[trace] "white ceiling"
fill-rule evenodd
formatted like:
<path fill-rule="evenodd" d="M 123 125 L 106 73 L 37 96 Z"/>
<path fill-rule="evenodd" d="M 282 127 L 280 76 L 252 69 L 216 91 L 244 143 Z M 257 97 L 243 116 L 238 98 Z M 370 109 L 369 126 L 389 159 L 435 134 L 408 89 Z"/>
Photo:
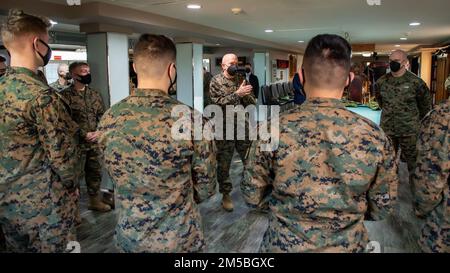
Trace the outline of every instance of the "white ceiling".
<path fill-rule="evenodd" d="M 82 3 L 93 2 L 103 2 L 175 18 L 186 21 L 220 29 L 255 38 L 283 44 L 295 48 L 304 48 L 306 44 L 314 35 L 321 33 L 333 33 L 343 35 L 348 33 L 351 43 L 376 43 L 377 50 L 390 51 L 397 44 L 408 50 L 419 45 L 430 45 L 445 41 L 450 40 L 450 0 L 431 0 L 423 1 L 401 0 L 379 0 L 381 5 L 370 6 L 367 2 L 375 0 L 81 0 Z M 202 4 L 202 10 L 186 10 L 186 4 Z M 244 12 L 240 15 L 234 15 L 230 10 L 237 7 L 242 8 Z M 423 24 L 418 27 L 408 26 L 411 21 L 418 21 Z M 64 4 L 66 0 L 48 0 L 46 1 Z M 273 29 L 275 33 L 265 33 L 264 29 Z M 401 41 L 399 37 L 408 37 L 408 41 Z M 299 44 L 298 40 L 304 40 L 305 44 Z"/>

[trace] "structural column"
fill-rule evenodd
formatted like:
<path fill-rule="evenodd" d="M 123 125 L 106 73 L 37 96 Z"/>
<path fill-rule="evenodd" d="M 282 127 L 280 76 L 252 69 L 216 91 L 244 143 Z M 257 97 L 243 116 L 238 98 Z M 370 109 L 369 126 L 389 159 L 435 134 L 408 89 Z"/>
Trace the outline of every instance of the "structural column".
<path fill-rule="evenodd" d="M 129 76 L 129 51 L 128 34 L 132 32 L 122 28 L 108 25 L 96 24 L 85 24 L 80 26 L 80 30 L 87 33 L 87 60 L 90 66 L 92 78 L 92 82 L 90 86 L 101 94 L 106 109 L 128 96 L 130 91 Z M 113 184 L 106 172 L 103 171 L 102 188 L 113 189 Z"/>
<path fill-rule="evenodd" d="M 202 113 L 204 108 L 203 93 L 203 44 L 196 42 L 183 41 L 180 39 L 176 39 L 177 57 L 177 73 L 178 77 L 177 82 L 177 100 L 192 107 Z"/>
<path fill-rule="evenodd" d="M 132 32 L 125 29 L 113 26 L 97 24 L 80 25 L 80 30 L 87 33 L 87 59 L 90 66 L 93 80 L 91 85 L 93 89 L 97 90 L 101 93 L 105 106 L 108 108 L 128 96 L 130 91 L 129 76 L 129 55 L 128 51 L 129 47 L 128 38 L 127 34 Z"/>

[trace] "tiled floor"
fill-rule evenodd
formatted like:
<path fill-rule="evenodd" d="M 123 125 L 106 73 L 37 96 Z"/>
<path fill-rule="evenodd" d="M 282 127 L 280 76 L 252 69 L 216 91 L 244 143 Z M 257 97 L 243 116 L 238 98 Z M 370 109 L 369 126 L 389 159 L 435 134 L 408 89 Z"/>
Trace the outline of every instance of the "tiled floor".
<path fill-rule="evenodd" d="M 251 210 L 247 208 L 240 193 L 239 184 L 241 178 L 242 164 L 236 159 L 233 164 L 231 177 L 234 185 L 232 196 L 236 209 L 231 213 L 226 212 L 220 207 L 221 195 L 218 194 L 200 206 L 202 215 L 207 245 L 207 252 L 248 253 L 258 252 L 263 236 L 268 224 L 265 214 Z M 416 242 L 419 229 L 421 224 L 414 215 L 411 205 L 411 196 L 407 180 L 406 166 L 402 163 L 400 174 L 401 182 L 399 190 L 400 199 L 395 213 L 391 218 L 381 222 L 367 222 L 366 224 L 371 240 L 377 241 L 381 243 L 382 252 L 393 253 L 404 253 L 419 252 L 419 248 Z M 82 248 L 82 252 L 116 252 L 113 243 L 114 228 L 117 216 L 116 212 L 104 213 L 96 213 L 86 210 L 86 204 L 85 199 L 82 203 L 82 214 L 83 222 L 78 231 L 79 240 Z"/>

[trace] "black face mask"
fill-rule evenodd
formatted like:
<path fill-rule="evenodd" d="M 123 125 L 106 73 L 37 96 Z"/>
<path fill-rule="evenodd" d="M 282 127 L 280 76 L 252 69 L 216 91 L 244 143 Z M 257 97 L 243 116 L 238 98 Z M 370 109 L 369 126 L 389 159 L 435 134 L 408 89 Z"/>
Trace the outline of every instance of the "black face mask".
<path fill-rule="evenodd" d="M 395 73 L 399 71 L 400 70 L 402 65 L 399 63 L 395 61 L 391 61 L 390 63 L 390 67 L 391 71 Z"/>
<path fill-rule="evenodd" d="M 232 65 L 228 67 L 227 72 L 229 75 L 233 77 L 236 76 L 238 69 L 238 67 L 236 65 Z"/>
<path fill-rule="evenodd" d="M 40 39 L 38 39 L 38 41 L 45 45 L 47 48 L 48 49 L 46 54 L 45 55 L 45 56 L 43 55 L 35 48 L 36 51 L 41 58 L 43 62 L 43 66 L 46 66 L 49 62 L 51 58 L 52 54 L 52 51 L 48 44 L 43 41 Z M 34 44 L 33 45 L 34 47 Z"/>
<path fill-rule="evenodd" d="M 71 73 L 66 73 L 66 75 L 64 77 L 65 80 L 71 80 L 72 78 L 70 74 Z"/>
<path fill-rule="evenodd" d="M 251 69 L 250 68 L 246 68 L 246 70 L 245 70 L 247 74 L 251 73 Z"/>
<path fill-rule="evenodd" d="M 75 79 L 78 81 L 83 84 L 87 85 L 91 83 L 92 81 L 92 79 L 91 74 L 87 74 L 87 75 L 82 76 L 80 75 L 76 75 L 81 79 Z"/>
<path fill-rule="evenodd" d="M 170 87 L 169 85 L 168 93 L 170 93 L 173 89 L 174 86 L 177 82 L 177 74 L 176 72 L 175 78 L 172 82 L 172 79 L 170 73 L 170 65 L 169 67 L 168 74 L 170 82 Z M 176 67 L 174 64 L 174 68 L 176 69 Z"/>

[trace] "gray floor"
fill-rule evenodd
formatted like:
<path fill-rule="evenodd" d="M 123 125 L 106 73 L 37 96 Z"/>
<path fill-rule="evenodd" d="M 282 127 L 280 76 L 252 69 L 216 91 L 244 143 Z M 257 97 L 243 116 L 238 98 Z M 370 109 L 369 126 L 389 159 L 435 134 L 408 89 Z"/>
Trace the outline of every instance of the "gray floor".
<path fill-rule="evenodd" d="M 241 178 L 242 164 L 235 158 L 232 168 L 231 178 L 234 185 L 232 196 L 236 209 L 231 213 L 226 212 L 220 207 L 221 195 L 218 194 L 200 206 L 202 215 L 207 245 L 207 252 L 216 253 L 257 253 L 268 223 L 265 214 L 251 210 L 247 208 L 240 193 L 239 182 Z M 411 196 L 407 180 L 407 173 L 406 166 L 402 163 L 400 173 L 399 201 L 395 213 L 391 218 L 381 222 L 365 222 L 371 240 L 380 242 L 382 252 L 389 253 L 410 253 L 419 252 L 417 240 L 421 224 L 414 215 L 411 205 Z M 86 200 L 82 201 L 82 216 L 83 222 L 78 231 L 78 238 L 81 244 L 82 252 L 91 253 L 116 252 L 113 243 L 114 228 L 117 217 L 116 212 L 104 213 L 96 213 L 87 210 Z"/>

